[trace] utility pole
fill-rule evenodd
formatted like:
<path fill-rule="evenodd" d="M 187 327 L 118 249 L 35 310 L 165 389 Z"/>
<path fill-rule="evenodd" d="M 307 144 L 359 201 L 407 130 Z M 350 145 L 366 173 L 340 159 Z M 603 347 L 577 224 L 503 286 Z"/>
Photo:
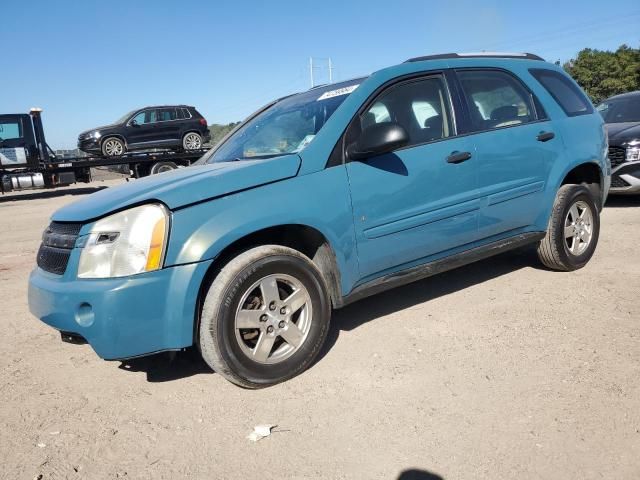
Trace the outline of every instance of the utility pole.
<path fill-rule="evenodd" d="M 331 57 L 329 57 L 328 60 L 328 66 L 329 78 L 329 82 L 330 84 L 333 83 L 333 74 L 332 76 L 333 70 Z"/>
<path fill-rule="evenodd" d="M 311 82 L 311 88 L 315 87 L 314 86 L 314 83 L 313 58 L 311 57 L 309 57 L 310 78 Z"/>

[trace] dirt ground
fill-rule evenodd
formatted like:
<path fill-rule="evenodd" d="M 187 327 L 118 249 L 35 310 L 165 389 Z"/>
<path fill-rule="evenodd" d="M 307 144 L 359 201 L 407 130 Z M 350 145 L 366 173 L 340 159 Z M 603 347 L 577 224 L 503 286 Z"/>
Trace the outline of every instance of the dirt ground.
<path fill-rule="evenodd" d="M 101 361 L 89 347 L 61 343 L 58 333 L 31 317 L 27 307 L 27 276 L 33 267 L 41 234 L 52 211 L 102 186 L 118 182 L 0 197 L 0 287 L 2 304 L 0 350 L 0 479 L 204 478 L 213 479 L 275 478 L 388 479 L 640 479 L 640 257 L 637 240 L 640 236 L 640 198 L 612 199 L 603 214 L 600 244 L 590 265 L 575 273 L 555 273 L 541 269 L 530 252 L 512 252 L 356 303 L 334 314 L 330 337 L 321 358 L 309 371 L 285 384 L 259 391 L 241 390 L 212 373 L 193 351 L 181 352 L 172 360 L 165 354 L 123 363 Z M 245 438 L 257 424 L 277 424 L 272 435 L 254 444 Z"/>

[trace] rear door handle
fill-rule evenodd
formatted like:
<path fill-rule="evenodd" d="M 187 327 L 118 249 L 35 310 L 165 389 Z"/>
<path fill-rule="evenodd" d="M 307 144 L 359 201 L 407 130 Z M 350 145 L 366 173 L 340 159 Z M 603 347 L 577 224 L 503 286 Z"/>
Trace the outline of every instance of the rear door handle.
<path fill-rule="evenodd" d="M 463 152 L 453 151 L 446 159 L 448 163 L 458 164 L 468 160 L 473 156 L 470 152 Z"/>
<path fill-rule="evenodd" d="M 555 136 L 556 135 L 552 132 L 542 132 L 536 137 L 538 141 L 542 142 L 546 142 L 553 139 Z"/>

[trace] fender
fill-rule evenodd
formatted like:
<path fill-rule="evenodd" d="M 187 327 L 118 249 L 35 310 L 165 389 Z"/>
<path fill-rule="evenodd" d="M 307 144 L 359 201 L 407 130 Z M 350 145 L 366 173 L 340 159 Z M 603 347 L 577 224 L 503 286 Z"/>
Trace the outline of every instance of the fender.
<path fill-rule="evenodd" d="M 267 228 L 291 224 L 311 227 L 320 232 L 327 240 L 334 253 L 340 274 L 340 290 L 344 296 L 350 290 L 359 277 L 353 220 L 346 171 L 343 165 L 315 173 L 291 178 L 188 207 L 173 212 L 169 244 L 165 261 L 166 266 L 186 264 L 215 259 L 229 245 L 251 234 Z"/>

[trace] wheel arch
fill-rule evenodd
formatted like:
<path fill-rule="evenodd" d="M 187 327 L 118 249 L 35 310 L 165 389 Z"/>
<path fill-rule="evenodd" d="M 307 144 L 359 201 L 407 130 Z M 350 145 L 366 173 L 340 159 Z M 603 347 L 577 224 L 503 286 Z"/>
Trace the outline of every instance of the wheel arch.
<path fill-rule="evenodd" d="M 128 148 L 128 143 L 126 139 L 122 134 L 116 133 L 110 133 L 101 137 L 100 142 L 100 147 L 102 150 L 102 146 L 104 141 L 110 138 L 117 138 L 122 141 L 124 142 L 125 148 Z"/>
<path fill-rule="evenodd" d="M 203 135 L 200 131 L 195 128 L 191 128 L 191 127 L 183 131 L 181 138 L 182 141 L 184 141 L 184 137 L 189 134 L 191 133 L 195 133 L 203 137 Z"/>
<path fill-rule="evenodd" d="M 288 247 L 298 251 L 308 257 L 321 272 L 333 307 L 339 306 L 342 301 L 340 272 L 335 252 L 326 236 L 316 228 L 301 224 L 282 224 L 263 228 L 235 239 L 220 251 L 208 269 L 201 283 L 197 298 L 194 322 L 194 343 L 199 337 L 200 319 L 202 307 L 210 284 L 225 264 L 242 252 L 254 247 L 262 245 L 279 245 Z"/>
<path fill-rule="evenodd" d="M 573 166 L 565 172 L 560 183 L 557 187 L 557 189 L 566 184 L 584 184 L 590 191 L 595 203 L 601 212 L 603 205 L 603 186 L 604 176 L 601 168 L 597 162 L 585 162 Z"/>

